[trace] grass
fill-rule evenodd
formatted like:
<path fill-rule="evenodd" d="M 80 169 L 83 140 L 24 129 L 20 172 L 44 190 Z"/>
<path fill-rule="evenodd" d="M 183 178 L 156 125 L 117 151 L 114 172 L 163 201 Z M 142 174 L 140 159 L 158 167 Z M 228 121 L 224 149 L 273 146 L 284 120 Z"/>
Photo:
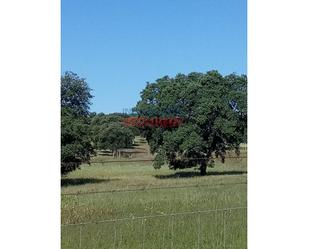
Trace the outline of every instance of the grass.
<path fill-rule="evenodd" d="M 173 213 L 190 212 L 237 207 L 245 207 L 247 199 L 246 170 L 246 159 L 231 159 L 222 164 L 217 162 L 214 168 L 209 168 L 207 176 L 199 176 L 198 172 L 193 169 L 179 170 L 175 171 L 163 166 L 160 170 L 155 170 L 149 162 L 129 162 L 97 164 L 91 166 L 83 165 L 80 170 L 73 172 L 62 179 L 62 194 L 80 193 L 77 195 L 62 195 L 62 224 L 72 224 L 132 217 L 132 219 L 120 221 L 107 221 L 102 223 L 73 226 L 62 226 L 62 249 L 77 248 L 89 249 L 104 248 L 226 248 L 246 248 L 246 209 L 198 213 L 188 213 L 180 215 L 168 215 Z M 151 218 L 135 218 L 144 216 L 158 216 Z M 114 190 L 128 190 L 130 191 L 108 192 Z M 98 192 L 86 195 L 89 192 Z"/>

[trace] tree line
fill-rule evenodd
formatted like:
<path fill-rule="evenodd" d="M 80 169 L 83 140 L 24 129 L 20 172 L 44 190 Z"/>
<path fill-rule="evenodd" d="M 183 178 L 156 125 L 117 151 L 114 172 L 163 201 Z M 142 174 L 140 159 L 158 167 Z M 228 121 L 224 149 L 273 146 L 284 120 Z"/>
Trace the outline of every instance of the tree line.
<path fill-rule="evenodd" d="M 155 158 L 154 167 L 159 168 L 166 163 L 172 169 L 192 167 L 199 167 L 201 174 L 205 175 L 208 166 L 213 166 L 213 157 L 219 157 L 224 162 L 226 152 L 232 149 L 239 153 L 239 145 L 247 140 L 247 79 L 246 75 L 231 74 L 226 76 L 221 75 L 218 71 L 210 71 L 206 73 L 177 74 L 174 78 L 166 76 L 146 85 L 140 94 L 141 98 L 133 109 L 136 116 L 146 118 L 160 118 L 164 117 L 181 118 L 183 123 L 179 126 L 155 127 L 146 126 L 132 127 L 125 126 L 122 120 L 130 115 L 118 113 L 106 115 L 102 113 L 97 114 L 89 112 L 92 96 L 91 91 L 86 80 L 71 72 L 66 72 L 61 78 L 61 173 L 65 174 L 77 168 L 84 162 L 90 162 L 90 157 L 95 154 L 95 150 L 109 149 L 115 156 L 120 148 L 131 148 L 135 136 L 140 135 L 145 137 Z"/>
<path fill-rule="evenodd" d="M 110 150 L 115 157 L 119 149 L 124 148 L 132 147 L 134 137 L 139 133 L 136 127 L 127 127 L 123 125 L 122 120 L 126 115 L 116 113 L 107 115 L 102 113 L 96 114 L 89 111 L 93 96 L 89 87 L 85 79 L 80 77 L 76 74 L 71 72 L 65 72 L 61 79 L 61 174 L 64 175 L 80 167 L 81 163 L 90 163 L 90 157 L 96 155 L 96 150 Z"/>

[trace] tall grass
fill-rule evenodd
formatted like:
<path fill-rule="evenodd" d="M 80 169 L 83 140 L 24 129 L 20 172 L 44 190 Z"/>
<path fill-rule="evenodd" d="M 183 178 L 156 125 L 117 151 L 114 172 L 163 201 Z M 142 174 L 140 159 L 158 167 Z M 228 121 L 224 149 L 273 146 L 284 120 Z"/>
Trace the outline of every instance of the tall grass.
<path fill-rule="evenodd" d="M 209 169 L 209 175 L 201 177 L 198 172 L 191 169 L 174 171 L 164 167 L 156 171 L 149 162 L 112 163 L 100 165 L 84 166 L 62 179 L 62 194 L 76 193 L 99 192 L 91 194 L 71 195 L 62 195 L 62 224 L 73 224 L 131 217 L 133 219 L 121 221 L 108 221 L 103 223 L 71 226 L 62 226 L 62 248 L 87 248 L 91 249 L 100 248 L 246 248 L 246 209 L 188 214 L 174 216 L 168 214 L 201 210 L 210 210 L 246 206 L 247 195 L 246 176 L 246 159 L 230 159 L 224 164 L 216 163 L 215 167 Z M 133 217 L 151 216 L 166 215 L 157 217 L 141 219 Z M 105 192 L 100 191 L 119 190 L 125 189 L 133 191 Z M 179 188 L 168 188 L 171 186 L 179 186 Z"/>

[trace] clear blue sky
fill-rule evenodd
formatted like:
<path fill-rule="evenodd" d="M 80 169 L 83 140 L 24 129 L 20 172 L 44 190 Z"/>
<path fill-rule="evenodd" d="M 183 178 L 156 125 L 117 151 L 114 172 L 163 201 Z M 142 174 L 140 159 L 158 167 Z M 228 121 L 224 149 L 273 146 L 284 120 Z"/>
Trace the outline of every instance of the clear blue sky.
<path fill-rule="evenodd" d="M 62 0 L 62 53 L 62 72 L 70 70 L 87 79 L 95 97 L 92 101 L 91 111 L 108 113 L 115 112 L 122 112 L 124 108 L 132 108 L 139 99 L 140 92 L 145 86 L 147 81 L 152 82 L 165 75 L 174 76 L 178 73 L 201 72 L 216 69 L 222 74 L 235 73 L 246 74 L 247 68 L 247 0 L 87 0 Z"/>

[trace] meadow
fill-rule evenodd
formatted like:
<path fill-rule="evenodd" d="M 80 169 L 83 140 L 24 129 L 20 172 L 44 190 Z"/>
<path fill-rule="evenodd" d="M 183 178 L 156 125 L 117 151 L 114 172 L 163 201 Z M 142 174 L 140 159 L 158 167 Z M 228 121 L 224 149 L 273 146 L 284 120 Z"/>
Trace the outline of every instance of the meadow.
<path fill-rule="evenodd" d="M 165 166 L 157 170 L 152 167 L 152 162 L 148 161 L 137 162 L 134 160 L 152 158 L 147 152 L 147 144 L 140 142 L 135 150 L 141 152 L 128 159 L 121 158 L 127 162 L 119 162 L 119 159 L 108 156 L 97 156 L 93 161 L 115 161 L 88 165 L 82 165 L 81 169 L 70 173 L 61 179 L 62 189 L 61 214 L 62 222 L 61 233 L 62 249 L 81 248 L 85 249 L 108 248 L 178 248 L 232 248 L 239 249 L 247 247 L 247 160 L 243 158 L 228 158 L 224 164 L 216 160 L 215 168 L 208 168 L 207 176 L 200 176 L 199 171 L 194 169 L 172 170 Z"/>

